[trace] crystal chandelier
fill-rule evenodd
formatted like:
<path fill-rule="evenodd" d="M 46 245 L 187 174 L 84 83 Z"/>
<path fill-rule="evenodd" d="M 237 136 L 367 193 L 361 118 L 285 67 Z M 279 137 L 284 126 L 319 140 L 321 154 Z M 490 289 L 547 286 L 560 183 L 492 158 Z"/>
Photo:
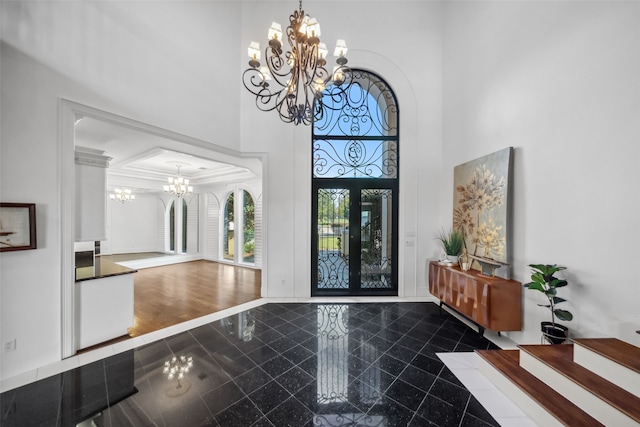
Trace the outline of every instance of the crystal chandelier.
<path fill-rule="evenodd" d="M 186 194 L 193 192 L 193 187 L 189 185 L 189 180 L 182 177 L 180 172 L 180 168 L 185 165 L 180 163 L 176 165 L 177 167 L 177 172 L 178 172 L 176 177 L 168 177 L 168 185 L 163 186 L 165 192 L 169 194 L 181 197 Z"/>
<path fill-rule="evenodd" d="M 320 42 L 320 26 L 316 19 L 306 15 L 302 8 L 302 0 L 299 1 L 299 9 L 289 16 L 289 25 L 286 29 L 286 37 L 291 50 L 283 54 L 282 45 L 283 32 L 280 24 L 273 22 L 268 32 L 268 47 L 264 50 L 266 65 L 260 66 L 260 44 L 252 41 L 248 49 L 250 59 L 248 68 L 243 72 L 243 84 L 256 98 L 256 106 L 263 111 L 276 110 L 283 122 L 309 125 L 316 114 L 321 114 L 320 104 L 313 112 L 315 98 L 321 101 L 323 90 L 330 84 L 340 85 L 344 83 L 347 71 L 347 47 L 344 40 L 337 40 L 334 54 L 337 58 L 333 72 L 329 73 L 326 68 L 326 56 L 328 52 L 325 44 Z"/>
<path fill-rule="evenodd" d="M 122 188 L 124 189 L 115 188 L 113 194 L 112 192 L 109 196 L 110 199 L 115 201 L 119 201 L 123 203 L 134 200 L 136 196 L 132 194 L 131 190 Z"/>

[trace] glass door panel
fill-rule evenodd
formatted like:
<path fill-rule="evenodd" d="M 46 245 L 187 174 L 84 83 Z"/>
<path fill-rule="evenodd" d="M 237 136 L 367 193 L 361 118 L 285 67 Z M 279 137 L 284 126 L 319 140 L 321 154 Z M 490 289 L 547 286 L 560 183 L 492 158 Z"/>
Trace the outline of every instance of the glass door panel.
<path fill-rule="evenodd" d="M 324 295 L 397 295 L 397 283 L 396 262 L 397 245 L 396 241 L 397 227 L 394 221 L 397 214 L 397 209 L 393 195 L 395 190 L 391 188 L 363 188 L 364 182 L 351 181 L 337 188 L 327 187 L 316 187 L 313 202 L 313 226 L 316 231 L 312 237 L 313 260 L 312 294 L 317 296 Z"/>
<path fill-rule="evenodd" d="M 392 289 L 392 244 L 393 240 L 392 229 L 392 191 L 388 189 L 365 189 L 361 191 L 360 214 L 360 244 L 361 248 L 360 265 L 360 288 L 365 289 Z"/>
<path fill-rule="evenodd" d="M 349 219 L 350 191 L 345 189 L 321 188 L 317 192 L 317 207 L 316 211 L 317 241 L 316 247 L 317 257 L 317 289 L 349 289 Z"/>

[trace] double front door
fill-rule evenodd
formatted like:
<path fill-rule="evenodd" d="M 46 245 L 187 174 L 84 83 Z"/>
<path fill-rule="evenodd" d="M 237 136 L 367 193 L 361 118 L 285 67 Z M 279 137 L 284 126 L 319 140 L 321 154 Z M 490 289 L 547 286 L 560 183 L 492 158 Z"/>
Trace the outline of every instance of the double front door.
<path fill-rule="evenodd" d="M 397 181 L 380 179 L 338 179 L 314 182 L 313 194 L 312 255 L 312 294 L 316 296 L 329 295 L 397 295 Z"/>

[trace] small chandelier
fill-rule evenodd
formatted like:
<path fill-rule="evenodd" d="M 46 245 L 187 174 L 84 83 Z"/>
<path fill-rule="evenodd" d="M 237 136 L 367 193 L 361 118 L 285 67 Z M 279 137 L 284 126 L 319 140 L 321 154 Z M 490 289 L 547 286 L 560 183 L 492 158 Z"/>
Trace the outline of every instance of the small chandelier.
<path fill-rule="evenodd" d="M 184 165 L 180 163 L 176 165 L 177 167 L 177 177 L 168 177 L 169 184 L 163 186 L 165 192 L 169 194 L 181 197 L 186 194 L 193 192 L 193 187 L 189 185 L 189 180 L 182 177 L 180 172 L 180 168 Z"/>
<path fill-rule="evenodd" d="M 290 23 L 286 30 L 286 37 L 291 50 L 283 54 L 282 45 L 282 28 L 280 24 L 273 22 L 268 32 L 268 46 L 265 50 L 266 65 L 260 66 L 260 44 L 252 41 L 248 49 L 250 67 L 243 72 L 243 83 L 246 89 L 256 96 L 256 106 L 263 111 L 276 110 L 283 122 L 309 125 L 315 115 L 322 113 L 319 104 L 313 112 L 315 98 L 321 100 L 323 91 L 331 83 L 338 85 L 345 83 L 347 46 L 344 40 L 338 40 L 334 52 L 337 64 L 330 74 L 325 67 L 328 50 L 325 44 L 320 42 L 320 26 L 316 19 L 306 15 L 302 8 L 302 0 L 299 1 L 299 9 L 289 16 Z"/>
<path fill-rule="evenodd" d="M 110 199 L 115 201 L 119 201 L 123 203 L 134 200 L 136 196 L 132 194 L 131 190 L 122 188 L 124 189 L 115 188 L 113 194 L 112 192 L 109 196 Z"/>

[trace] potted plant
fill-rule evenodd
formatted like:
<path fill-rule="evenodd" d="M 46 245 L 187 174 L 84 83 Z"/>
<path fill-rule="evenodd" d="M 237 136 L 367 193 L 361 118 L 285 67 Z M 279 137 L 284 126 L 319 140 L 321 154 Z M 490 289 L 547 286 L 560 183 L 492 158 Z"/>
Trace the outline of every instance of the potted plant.
<path fill-rule="evenodd" d="M 544 294 L 548 301 L 548 304 L 537 304 L 540 306 L 548 308 L 551 313 L 551 322 L 546 321 L 541 323 L 541 330 L 544 338 L 549 342 L 553 344 L 561 344 L 568 338 L 568 328 L 555 322 L 556 318 L 563 321 L 570 321 L 574 318 L 571 312 L 558 308 L 557 305 L 567 300 L 557 296 L 557 288 L 563 287 L 569 285 L 566 280 L 555 277 L 555 273 L 567 268 L 558 265 L 540 264 L 529 264 L 532 269 L 531 282 L 524 284 L 525 288 L 538 291 Z"/>
<path fill-rule="evenodd" d="M 457 264 L 458 262 L 458 257 L 462 250 L 464 243 L 464 237 L 462 231 L 458 229 L 450 229 L 446 231 L 442 229 L 436 239 L 441 242 L 445 255 L 445 259 L 441 261 L 446 263 Z"/>

